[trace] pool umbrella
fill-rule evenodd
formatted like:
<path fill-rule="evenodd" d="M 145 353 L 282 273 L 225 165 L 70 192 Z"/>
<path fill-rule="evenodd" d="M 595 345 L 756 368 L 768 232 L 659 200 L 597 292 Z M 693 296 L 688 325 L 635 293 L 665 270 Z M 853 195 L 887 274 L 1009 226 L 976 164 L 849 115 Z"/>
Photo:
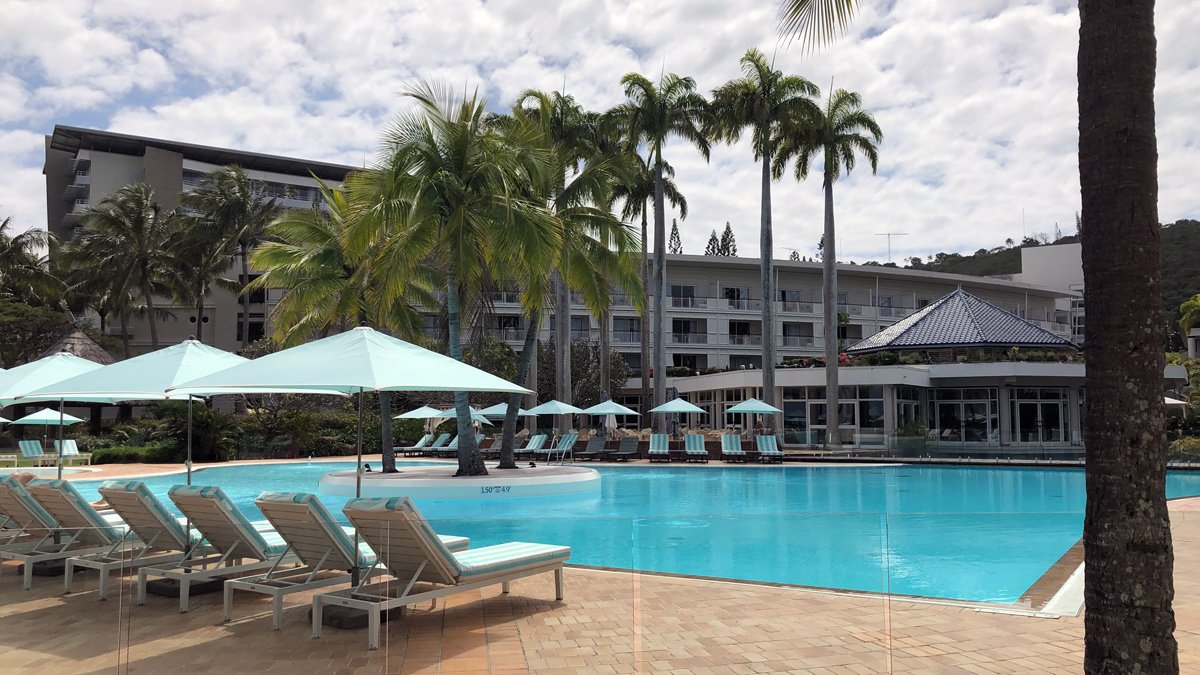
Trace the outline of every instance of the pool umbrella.
<path fill-rule="evenodd" d="M 750 398 L 727 409 L 725 414 L 778 414 L 784 411 L 754 398 Z"/>
<path fill-rule="evenodd" d="M 395 419 L 427 419 L 440 416 L 442 412 L 437 409 L 427 406 L 420 406 L 422 407 L 394 416 Z"/>
<path fill-rule="evenodd" d="M 677 398 L 650 410 L 651 413 L 698 414 L 708 414 L 705 410 L 681 398 Z M 679 422 L 677 416 L 672 423 L 672 433 L 677 436 Z"/>
<path fill-rule="evenodd" d="M 473 407 L 469 407 L 471 419 L 476 422 L 491 425 L 491 422 L 478 410 Z M 437 417 L 444 418 L 452 418 L 457 416 L 454 407 L 438 412 Z"/>
<path fill-rule="evenodd" d="M 508 403 L 500 403 L 478 411 L 481 414 L 488 417 L 506 417 L 508 408 Z M 519 407 L 517 416 L 535 416 L 538 414 Z"/>
<path fill-rule="evenodd" d="M 7 418 L 0 417 L 0 424 L 11 423 L 11 420 L 5 419 Z"/>
<path fill-rule="evenodd" d="M 48 439 L 48 426 L 58 426 L 60 430 L 59 437 L 59 445 L 56 449 L 56 454 L 59 467 L 59 476 L 61 480 L 61 455 L 62 427 L 80 423 L 83 419 L 64 413 L 60 410 L 55 410 L 44 408 L 12 422 L 13 425 L 40 425 L 44 427 L 43 434 L 43 443 Z"/>
<path fill-rule="evenodd" d="M 610 399 L 590 407 L 584 410 L 584 414 L 605 416 L 603 427 L 607 429 L 615 429 L 617 426 L 616 415 L 629 416 L 627 415 L 640 416 L 637 412 L 615 402 Z"/>
<path fill-rule="evenodd" d="M 192 451 L 192 408 L 195 395 L 166 392 L 169 387 L 246 362 L 245 358 L 210 346 L 193 339 L 100 368 L 88 371 L 30 392 L 20 397 L 21 401 L 46 400 L 70 401 L 100 401 L 113 403 L 131 401 L 170 400 L 188 400 L 187 456 L 186 461 L 187 483 L 191 485 Z"/>
<path fill-rule="evenodd" d="M 367 392 L 392 391 L 429 391 L 531 393 L 526 389 L 454 359 L 365 327 L 358 327 L 351 330 L 270 354 L 172 388 L 170 391 L 216 394 L 229 390 L 238 391 L 270 390 L 285 387 L 297 392 L 319 393 L 332 390 L 359 396 L 358 466 L 361 467 L 362 449 L 363 395 Z M 361 470 L 356 481 L 356 496 L 361 496 Z"/>
<path fill-rule="evenodd" d="M 560 415 L 564 416 L 562 433 L 566 433 L 567 421 L 566 416 L 583 412 L 581 409 L 572 405 L 555 400 L 552 400 L 529 409 L 528 412 L 538 415 L 546 414 L 549 415 Z"/>

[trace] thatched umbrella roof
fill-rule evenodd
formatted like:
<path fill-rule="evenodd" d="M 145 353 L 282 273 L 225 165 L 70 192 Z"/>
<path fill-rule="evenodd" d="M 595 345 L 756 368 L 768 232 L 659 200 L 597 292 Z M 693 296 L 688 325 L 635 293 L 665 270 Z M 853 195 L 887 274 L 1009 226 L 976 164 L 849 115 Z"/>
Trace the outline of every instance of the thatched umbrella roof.
<path fill-rule="evenodd" d="M 43 354 L 43 356 L 61 352 L 67 352 L 76 356 L 104 365 L 112 364 L 116 361 L 112 356 L 83 332 L 79 330 L 75 330 L 57 343 Z"/>

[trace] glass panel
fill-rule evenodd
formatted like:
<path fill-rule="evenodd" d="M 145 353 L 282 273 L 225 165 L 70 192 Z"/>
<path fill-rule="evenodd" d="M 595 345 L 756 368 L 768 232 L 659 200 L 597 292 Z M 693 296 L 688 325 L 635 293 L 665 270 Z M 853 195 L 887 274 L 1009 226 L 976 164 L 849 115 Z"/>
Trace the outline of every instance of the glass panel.
<path fill-rule="evenodd" d="M 1060 403 L 1040 403 L 1042 421 L 1043 439 L 1046 442 L 1062 442 L 1065 438 L 1065 432 L 1063 425 L 1062 407 Z"/>
<path fill-rule="evenodd" d="M 884 417 L 884 406 L 883 401 L 876 401 L 860 401 L 859 406 L 859 444 L 865 446 L 882 446 L 885 440 Z"/>
<path fill-rule="evenodd" d="M 982 443 L 987 441 L 989 429 L 988 418 L 988 403 L 965 403 L 963 406 L 964 440 L 968 442 Z"/>
<path fill-rule="evenodd" d="M 883 399 L 883 388 L 880 384 L 873 386 L 865 386 L 859 388 L 860 398 L 869 399 Z"/>
<path fill-rule="evenodd" d="M 805 400 L 805 388 L 800 387 L 783 388 L 783 400 Z"/>
<path fill-rule="evenodd" d="M 809 414 L 810 424 L 815 425 L 824 426 L 827 424 L 826 413 L 826 404 L 822 403 L 809 403 Z"/>
<path fill-rule="evenodd" d="M 857 398 L 857 387 L 853 386 L 839 386 L 839 400 L 849 399 L 853 399 Z"/>
<path fill-rule="evenodd" d="M 937 422 L 936 426 L 939 431 L 939 440 L 946 441 L 961 441 L 961 403 L 938 403 L 937 408 Z"/>
<path fill-rule="evenodd" d="M 784 414 L 784 425 L 785 443 L 808 444 L 807 412 L 807 404 L 803 402 L 785 402 L 783 406 Z"/>
<path fill-rule="evenodd" d="M 1017 404 L 1017 414 L 1016 418 L 1017 430 L 1017 438 L 1019 442 L 1028 443 L 1035 443 L 1040 441 L 1040 436 L 1038 426 L 1038 404 L 1022 402 Z"/>
<path fill-rule="evenodd" d="M 825 387 L 808 387 L 808 399 L 825 399 Z"/>

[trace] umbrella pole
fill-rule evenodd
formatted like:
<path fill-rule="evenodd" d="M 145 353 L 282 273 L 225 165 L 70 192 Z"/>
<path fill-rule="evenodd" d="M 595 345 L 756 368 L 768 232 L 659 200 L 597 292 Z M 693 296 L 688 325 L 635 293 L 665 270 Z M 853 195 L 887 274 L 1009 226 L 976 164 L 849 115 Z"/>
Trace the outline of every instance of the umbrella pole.
<path fill-rule="evenodd" d="M 362 470 L 363 446 L 363 428 L 364 408 L 363 403 L 364 393 L 364 388 L 360 386 L 358 400 L 358 427 L 357 450 L 356 483 L 356 487 L 355 498 L 361 497 Z M 357 586 L 359 582 L 360 571 L 357 559 L 352 571 L 352 585 Z M 359 549 L 359 536 L 356 528 L 354 538 L 354 550 L 356 554 Z"/>
<path fill-rule="evenodd" d="M 59 405 L 59 417 L 58 440 L 56 448 L 57 477 L 60 481 L 62 478 L 62 458 L 63 434 L 64 413 L 63 408 L 64 401 L 60 398 Z"/>
<path fill-rule="evenodd" d="M 193 397 L 189 393 L 187 407 L 187 445 L 186 464 L 186 484 L 190 486 L 192 482 L 193 448 Z"/>

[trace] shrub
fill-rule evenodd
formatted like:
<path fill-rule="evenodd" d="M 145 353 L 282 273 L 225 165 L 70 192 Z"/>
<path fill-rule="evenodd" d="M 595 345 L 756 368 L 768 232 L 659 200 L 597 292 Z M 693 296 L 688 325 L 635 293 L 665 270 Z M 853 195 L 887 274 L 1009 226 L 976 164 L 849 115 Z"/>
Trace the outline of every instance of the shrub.
<path fill-rule="evenodd" d="M 177 452 L 172 442 L 156 442 L 143 445 L 117 445 L 99 448 L 93 451 L 92 460 L 93 464 L 124 463 L 172 463 L 183 462 L 183 457 Z"/>
<path fill-rule="evenodd" d="M 1184 437 L 1176 440 L 1170 444 L 1168 454 L 1170 460 L 1192 462 L 1200 462 L 1200 437 Z"/>
<path fill-rule="evenodd" d="M 145 417 L 114 427 L 111 437 L 115 444 L 130 446 L 140 446 L 169 439 L 171 434 L 168 421 L 150 417 Z"/>

